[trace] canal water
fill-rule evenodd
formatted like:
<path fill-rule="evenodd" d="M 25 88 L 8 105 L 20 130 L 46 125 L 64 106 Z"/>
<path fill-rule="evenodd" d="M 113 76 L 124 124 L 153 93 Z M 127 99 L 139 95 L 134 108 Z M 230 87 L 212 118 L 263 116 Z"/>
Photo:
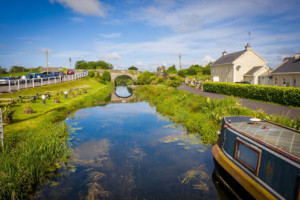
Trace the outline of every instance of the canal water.
<path fill-rule="evenodd" d="M 218 193 L 212 179 L 214 165 L 210 145 L 203 145 L 197 135 L 189 134 L 179 125 L 175 124 L 156 112 L 154 107 L 150 106 L 148 102 L 140 102 L 136 103 L 111 103 L 104 106 L 98 106 L 79 110 L 64 121 L 69 125 L 70 141 L 72 145 L 73 151 L 71 160 L 67 167 L 58 171 L 57 176 L 41 189 L 36 195 L 35 199 L 61 199 L 65 200 L 84 199 L 218 199 Z M 124 95 L 128 96 L 124 88 L 117 88 L 118 96 Z"/>

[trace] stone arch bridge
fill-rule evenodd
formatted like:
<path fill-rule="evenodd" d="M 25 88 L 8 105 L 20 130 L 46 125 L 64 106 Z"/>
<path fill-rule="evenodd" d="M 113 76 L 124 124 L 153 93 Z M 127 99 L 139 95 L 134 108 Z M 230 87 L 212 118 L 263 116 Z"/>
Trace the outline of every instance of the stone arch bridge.
<path fill-rule="evenodd" d="M 142 72 L 135 70 L 111 70 L 97 69 L 96 71 L 100 74 L 102 75 L 104 71 L 109 71 L 111 75 L 111 81 L 114 82 L 117 77 L 124 75 L 131 77 L 133 80 L 137 80 L 137 76 Z"/>

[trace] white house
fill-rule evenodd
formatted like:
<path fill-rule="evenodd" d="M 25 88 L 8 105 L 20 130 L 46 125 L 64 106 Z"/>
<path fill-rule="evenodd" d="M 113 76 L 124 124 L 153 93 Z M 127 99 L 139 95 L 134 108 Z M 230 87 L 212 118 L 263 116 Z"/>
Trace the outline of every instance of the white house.
<path fill-rule="evenodd" d="M 300 53 L 296 53 L 294 57 L 290 57 L 284 58 L 282 63 L 271 72 L 270 74 L 272 78 L 271 81 L 271 85 L 283 86 L 290 87 L 300 87 Z"/>
<path fill-rule="evenodd" d="M 238 82 L 247 81 L 253 84 L 258 84 L 258 76 L 269 72 L 270 70 L 266 65 L 266 60 L 260 56 L 254 51 L 251 48 L 249 44 L 245 45 L 245 50 L 228 54 L 224 51 L 222 56 L 214 62 L 211 66 L 211 75 L 212 81 L 219 82 L 232 82 L 230 83 Z"/>

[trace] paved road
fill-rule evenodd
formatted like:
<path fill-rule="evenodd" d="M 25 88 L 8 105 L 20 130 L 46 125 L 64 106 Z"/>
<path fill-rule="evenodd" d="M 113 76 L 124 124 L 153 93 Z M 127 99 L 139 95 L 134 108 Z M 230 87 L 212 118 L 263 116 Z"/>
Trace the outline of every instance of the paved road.
<path fill-rule="evenodd" d="M 297 119 L 298 118 L 300 118 L 300 109 L 297 109 L 284 106 L 277 105 L 250 100 L 246 99 L 238 98 L 239 102 L 244 106 L 253 110 L 257 110 L 261 109 L 262 110 L 266 113 L 268 114 L 275 115 L 279 114 L 281 116 Z M 222 99 L 226 97 L 226 95 L 204 92 L 198 89 L 195 89 L 191 87 L 187 86 L 183 84 L 178 89 L 184 90 L 190 92 L 204 96 L 210 97 L 211 98 Z"/>

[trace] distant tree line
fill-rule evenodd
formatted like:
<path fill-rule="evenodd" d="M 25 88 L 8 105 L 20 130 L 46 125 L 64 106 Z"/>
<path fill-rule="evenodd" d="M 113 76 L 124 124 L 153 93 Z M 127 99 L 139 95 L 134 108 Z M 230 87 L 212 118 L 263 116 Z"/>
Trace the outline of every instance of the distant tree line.
<path fill-rule="evenodd" d="M 7 69 L 1 66 L 0 67 L 0 74 L 12 73 L 25 72 L 40 72 L 40 68 L 42 67 L 32 68 L 26 68 L 22 66 L 11 66 L 8 72 Z"/>
<path fill-rule="evenodd" d="M 96 61 L 90 61 L 88 62 L 84 60 L 80 60 L 78 61 L 77 61 L 75 65 L 75 69 L 113 69 L 113 65 L 104 61 L 100 61 L 94 62 Z"/>
<path fill-rule="evenodd" d="M 203 66 L 196 64 L 197 65 L 192 65 L 188 68 L 186 69 L 182 69 L 178 71 L 177 70 L 175 66 L 176 65 L 173 65 L 166 69 L 165 68 L 164 66 L 158 67 L 157 66 L 157 71 L 160 72 L 166 72 L 169 74 L 177 74 L 182 77 L 191 76 L 196 76 L 194 75 L 200 76 L 205 75 L 209 75 L 211 74 L 211 70 L 210 65 L 212 64 L 211 62 L 204 66 Z"/>

